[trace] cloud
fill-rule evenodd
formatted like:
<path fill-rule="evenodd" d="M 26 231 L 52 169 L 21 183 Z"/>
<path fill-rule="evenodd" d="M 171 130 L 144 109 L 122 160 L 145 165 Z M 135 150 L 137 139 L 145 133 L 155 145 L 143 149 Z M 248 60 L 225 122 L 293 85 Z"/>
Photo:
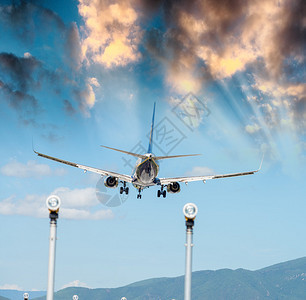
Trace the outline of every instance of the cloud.
<path fill-rule="evenodd" d="M 60 30 L 64 29 L 65 27 L 64 23 L 58 15 L 52 11 L 48 9 L 38 5 L 30 1 L 13 1 L 12 5 L 6 5 L 0 6 L 0 16 L 4 25 L 9 26 L 14 34 L 19 37 L 22 41 L 33 43 L 36 37 L 36 33 L 39 31 L 51 31 L 54 27 Z M 35 16 L 37 23 L 32 21 L 34 21 L 33 16 Z M 39 24 L 39 27 L 35 27 Z"/>
<path fill-rule="evenodd" d="M 251 125 L 246 125 L 245 128 L 246 132 L 250 134 L 256 133 L 257 132 L 261 129 L 259 125 L 258 124 L 255 124 Z"/>
<path fill-rule="evenodd" d="M 133 5 L 135 1 L 121 0 L 116 2 L 99 0 L 95 1 L 90 1 L 80 0 L 78 5 L 79 13 L 83 18 L 85 23 L 84 31 L 85 37 L 82 42 L 82 51 L 84 56 L 87 60 L 99 63 L 103 65 L 107 68 L 111 68 L 121 66 L 125 66 L 131 63 L 139 60 L 140 56 L 138 49 L 138 45 L 140 41 L 141 31 L 138 22 L 138 14 Z"/>
<path fill-rule="evenodd" d="M 274 80 L 287 73 L 292 62 L 303 67 L 305 60 L 304 50 L 305 46 L 305 6 L 304 1 L 300 0 L 291 1 L 287 0 L 277 1 L 262 0 L 250 1 L 235 0 L 229 1 L 215 1 L 211 0 L 197 1 L 182 0 L 184 1 L 156 1 L 155 6 L 149 1 L 147 6 L 148 14 L 163 12 L 165 29 L 151 29 L 146 34 L 146 47 L 153 56 L 165 65 L 166 71 L 166 80 L 178 93 L 197 92 L 205 81 L 213 79 L 221 80 L 232 76 L 238 72 L 245 71 L 248 67 L 263 64 L 264 70 Z M 184 79 L 188 79 L 188 84 L 184 83 Z"/>
<path fill-rule="evenodd" d="M 1 100 L 5 102 L 18 113 L 19 118 L 25 123 L 31 123 L 42 110 L 38 100 L 28 91 L 35 89 L 40 85 L 39 80 L 35 78 L 41 71 L 42 64 L 28 53 L 23 56 L 25 57 L 18 57 L 10 53 L 0 53 L 0 90 Z"/>
<path fill-rule="evenodd" d="M 90 288 L 87 284 L 82 282 L 79 280 L 75 280 L 71 282 L 66 284 L 61 287 L 61 290 L 69 287 L 81 287 Z"/>
<path fill-rule="evenodd" d="M 67 114 L 68 113 L 70 115 L 74 115 L 76 112 L 75 108 L 73 106 L 69 100 L 65 99 L 64 98 L 63 105 L 64 103 L 64 108 Z"/>
<path fill-rule="evenodd" d="M 83 57 L 82 56 L 81 46 L 81 42 L 78 28 L 75 22 L 72 22 L 68 27 L 66 31 L 65 49 L 66 51 L 64 52 L 65 56 L 65 60 L 73 70 L 79 70 L 82 64 Z"/>
<path fill-rule="evenodd" d="M 95 105 L 95 92 L 89 82 L 86 71 L 83 67 L 83 56 L 81 46 L 81 41 L 78 27 L 76 23 L 72 22 L 66 25 L 57 14 L 35 2 L 19 1 L 9 5 L 0 5 L 0 26 L 4 28 L 5 35 L 17 37 L 16 43 L 27 50 L 22 57 L 12 53 L 0 53 L 0 91 L 4 97 L 3 98 L 16 110 L 23 121 L 28 124 L 34 124 L 34 120 L 38 113 L 42 113 L 45 100 L 40 99 L 39 91 L 44 90 L 48 94 L 55 94 L 57 99 L 62 99 L 64 103 L 63 108 L 70 112 L 73 111 L 67 107 L 67 100 L 71 103 L 77 102 L 78 107 L 83 114 L 89 116 L 89 110 Z M 34 106 L 29 117 L 23 111 L 25 104 Z M 41 56 L 41 50 L 37 48 L 36 43 L 42 44 L 44 48 L 44 52 Z M 43 59 L 36 59 L 35 55 Z"/>
<path fill-rule="evenodd" d="M 60 176 L 65 174 L 65 170 L 62 168 L 58 168 L 53 171 L 51 169 L 48 165 L 44 164 L 39 164 L 34 161 L 29 161 L 25 164 L 19 162 L 15 160 L 11 160 L 10 162 L 5 165 L 1 167 L 0 171 L 2 175 L 8 176 L 26 178 L 31 177 L 40 178 L 44 176 L 48 176 L 55 175 Z"/>
<path fill-rule="evenodd" d="M 198 166 L 194 167 L 191 171 L 186 172 L 186 176 L 198 176 L 213 175 L 215 174 L 214 170 L 208 167 L 205 167 Z"/>
<path fill-rule="evenodd" d="M 259 107 L 268 127 L 272 128 L 277 127 L 284 126 L 288 129 L 292 129 L 301 134 L 306 134 L 306 121 L 305 123 L 306 109 L 305 103 L 306 95 L 306 83 L 292 83 L 286 82 L 281 85 L 274 81 L 274 80 L 262 78 L 255 76 L 253 87 L 255 91 L 259 91 L 262 99 L 266 99 L 266 100 L 256 101 L 258 107 Z"/>
<path fill-rule="evenodd" d="M 29 86 L 33 87 L 39 84 L 32 75 L 42 66 L 41 62 L 36 59 L 32 56 L 27 54 L 22 57 L 18 57 L 11 53 L 0 53 L 0 70 L 3 76 L 7 76 L 12 82 L 13 80 L 15 87 L 24 92 L 28 90 Z"/>
<path fill-rule="evenodd" d="M 79 87 L 75 88 L 73 91 L 74 96 L 78 103 L 79 103 L 79 107 L 82 112 L 83 112 L 84 116 L 88 117 L 90 116 L 90 112 L 89 111 L 94 105 L 96 101 L 96 95 L 95 97 L 94 87 L 98 87 L 100 86 L 98 82 L 95 78 L 88 78 L 86 81 L 85 85 L 82 89 Z"/>
<path fill-rule="evenodd" d="M 5 284 L 0 286 L 0 290 L 14 290 L 23 291 L 23 288 L 18 286 L 17 284 Z"/>
<path fill-rule="evenodd" d="M 39 103 L 37 99 L 33 96 L 27 93 L 21 91 L 15 90 L 9 85 L 5 83 L 0 80 L 0 95 L 2 96 L 0 101 L 4 101 L 12 108 L 16 111 L 21 119 L 26 122 L 29 121 L 37 115 L 41 111 Z"/>
<path fill-rule="evenodd" d="M 60 210 L 60 217 L 65 219 L 90 220 L 95 220 L 110 219 L 114 218 L 113 212 L 109 209 L 103 210 L 99 208 L 100 204 L 96 197 L 95 190 L 94 188 L 77 189 L 71 190 L 71 189 L 62 187 L 57 189 L 50 193 L 58 195 L 61 199 L 62 204 Z M 5 215 L 20 215 L 41 218 L 48 218 L 48 211 L 46 205 L 46 200 L 49 195 L 26 195 L 23 199 L 18 199 L 14 196 L 8 197 L 0 202 L 0 214 Z"/>

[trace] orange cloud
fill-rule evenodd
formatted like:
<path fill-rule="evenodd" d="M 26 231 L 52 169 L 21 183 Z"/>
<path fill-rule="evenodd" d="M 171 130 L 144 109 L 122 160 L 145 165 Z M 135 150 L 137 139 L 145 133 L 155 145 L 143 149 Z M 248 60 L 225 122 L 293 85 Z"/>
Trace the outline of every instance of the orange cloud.
<path fill-rule="evenodd" d="M 140 54 L 137 49 L 141 35 L 141 31 L 138 25 L 138 15 L 133 5 L 133 1 L 125 0 L 120 0 L 115 3 L 107 0 L 79 0 L 78 10 L 80 14 L 83 18 L 85 23 L 84 32 L 86 37 L 82 43 L 82 52 L 85 59 L 100 63 L 108 68 L 123 66 L 136 61 L 140 58 Z"/>
<path fill-rule="evenodd" d="M 278 1 L 268 0 L 242 1 L 238 0 L 228 1 L 214 1 L 210 0 L 196 1 L 170 1 L 170 10 L 165 13 L 165 19 L 168 29 L 162 37 L 163 47 L 158 39 L 150 45 L 155 47 L 155 54 L 166 64 L 167 72 L 167 82 L 179 92 L 184 83 L 178 84 L 186 72 L 190 87 L 198 86 L 198 78 L 191 75 L 196 73 L 200 64 L 205 64 L 205 70 L 210 76 L 202 76 L 202 80 L 211 76 L 216 79 L 222 79 L 230 77 L 239 71 L 243 71 L 249 66 L 262 64 L 266 73 L 272 78 L 276 79 L 281 77 L 285 71 L 286 59 L 290 58 L 299 63 L 303 60 L 302 52 L 303 46 L 302 29 L 305 22 L 300 11 L 303 4 L 301 0 L 282 0 Z"/>

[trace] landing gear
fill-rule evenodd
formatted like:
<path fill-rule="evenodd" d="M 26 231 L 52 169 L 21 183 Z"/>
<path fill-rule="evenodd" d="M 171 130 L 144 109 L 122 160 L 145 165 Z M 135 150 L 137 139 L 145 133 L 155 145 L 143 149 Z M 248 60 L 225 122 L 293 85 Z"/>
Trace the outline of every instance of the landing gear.
<path fill-rule="evenodd" d="M 123 182 L 123 186 L 120 187 L 120 194 L 123 194 L 125 192 L 127 196 L 129 192 L 129 187 L 126 186 L 126 182 Z"/>
<path fill-rule="evenodd" d="M 138 189 L 137 199 L 141 199 L 142 195 L 141 194 L 141 188 Z"/>
<path fill-rule="evenodd" d="M 157 191 L 157 197 L 160 197 L 162 195 L 164 199 L 166 196 L 166 190 L 164 190 L 164 186 L 162 185 L 160 190 Z"/>

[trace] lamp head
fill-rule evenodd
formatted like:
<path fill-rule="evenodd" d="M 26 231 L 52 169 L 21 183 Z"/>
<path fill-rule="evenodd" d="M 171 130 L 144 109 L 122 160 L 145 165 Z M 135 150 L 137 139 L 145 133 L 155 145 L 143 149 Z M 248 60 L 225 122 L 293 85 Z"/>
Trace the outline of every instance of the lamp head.
<path fill-rule="evenodd" d="M 197 214 L 198 210 L 197 206 L 193 203 L 189 203 L 185 204 L 183 208 L 183 212 L 187 220 L 188 219 L 193 219 L 191 220 L 195 219 L 195 218 Z"/>
<path fill-rule="evenodd" d="M 48 209 L 52 212 L 57 212 L 60 207 L 61 203 L 61 201 L 59 197 L 55 195 L 52 195 L 47 198 L 46 202 Z"/>
<path fill-rule="evenodd" d="M 74 295 L 73 298 L 73 300 L 78 300 L 80 298 L 76 295 Z"/>
<path fill-rule="evenodd" d="M 23 296 L 24 299 L 29 299 L 29 294 L 28 293 L 24 293 Z"/>

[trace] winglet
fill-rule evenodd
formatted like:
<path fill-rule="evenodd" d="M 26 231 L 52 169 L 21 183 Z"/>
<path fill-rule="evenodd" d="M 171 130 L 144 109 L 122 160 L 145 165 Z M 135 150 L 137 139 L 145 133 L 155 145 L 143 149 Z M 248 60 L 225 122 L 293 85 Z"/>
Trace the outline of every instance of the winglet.
<path fill-rule="evenodd" d="M 155 110 L 156 102 L 154 102 L 153 114 L 152 119 L 151 127 L 150 136 L 148 150 L 147 152 L 150 153 L 152 153 L 153 136 L 154 124 Z"/>
<path fill-rule="evenodd" d="M 36 150 L 35 152 L 34 144 L 34 140 L 32 136 L 32 148 L 33 152 L 37 154 Z"/>
<path fill-rule="evenodd" d="M 262 169 L 261 168 L 263 163 L 265 153 L 264 152 L 262 158 L 258 171 Z"/>

